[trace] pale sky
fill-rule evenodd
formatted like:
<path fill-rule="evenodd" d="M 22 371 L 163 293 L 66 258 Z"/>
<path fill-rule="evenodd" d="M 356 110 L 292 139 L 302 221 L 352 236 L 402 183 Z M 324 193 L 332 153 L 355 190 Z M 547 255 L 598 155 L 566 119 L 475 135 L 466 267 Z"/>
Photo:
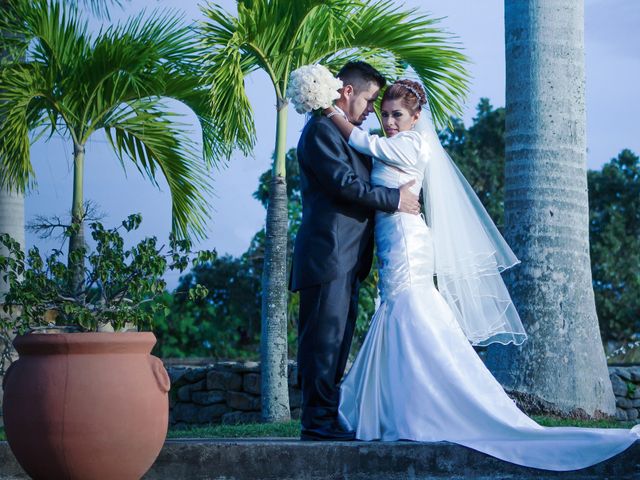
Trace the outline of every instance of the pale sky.
<path fill-rule="evenodd" d="M 587 71 L 588 167 L 596 170 L 626 147 L 640 154 L 640 128 L 637 110 L 640 106 L 640 90 L 637 86 L 640 75 L 640 37 L 637 29 L 640 22 L 640 0 L 586 0 L 585 33 Z M 268 169 L 275 141 L 275 95 L 265 74 L 257 73 L 248 78 L 247 86 L 255 115 L 258 141 L 252 158 L 235 155 L 227 165 L 211 172 L 215 194 L 211 199 L 212 218 L 208 225 L 208 237 L 197 248 L 216 248 L 219 254 L 239 255 L 246 250 L 253 235 L 264 225 L 265 212 L 261 204 L 252 198 L 261 173 Z M 505 81 L 503 0 L 464 0 L 430 1 L 408 0 L 404 5 L 423 9 L 437 17 L 445 17 L 440 24 L 456 35 L 472 62 L 470 69 L 472 76 L 471 91 L 464 109 L 464 121 L 469 126 L 479 99 L 487 96 L 495 107 L 504 106 L 504 87 Z M 140 212 L 144 218 L 139 237 L 155 235 L 161 240 L 167 238 L 171 223 L 170 194 L 163 179 L 159 177 L 160 189 L 143 179 L 131 163 L 126 174 L 100 133 L 87 146 L 85 174 L 85 198 L 95 201 L 106 215 L 105 224 L 114 225 L 131 213 Z M 37 215 L 65 215 L 71 204 L 72 168 L 72 145 L 55 137 L 48 142 L 40 141 L 32 147 L 32 157 L 39 189 L 28 194 L 24 208 L 27 222 Z M 181 10 L 187 19 L 200 19 L 201 15 L 196 0 L 131 0 L 124 11 L 114 15 L 113 21 L 158 6 Z M 290 107 L 287 145 L 294 148 L 303 124 L 303 118 Z M 42 241 L 27 232 L 27 246 L 38 245 L 43 249 L 51 248 L 55 243 Z M 225 0 L 217 3 L 235 13 L 235 1 Z M 177 279 L 175 275 L 168 277 L 171 287 Z"/>

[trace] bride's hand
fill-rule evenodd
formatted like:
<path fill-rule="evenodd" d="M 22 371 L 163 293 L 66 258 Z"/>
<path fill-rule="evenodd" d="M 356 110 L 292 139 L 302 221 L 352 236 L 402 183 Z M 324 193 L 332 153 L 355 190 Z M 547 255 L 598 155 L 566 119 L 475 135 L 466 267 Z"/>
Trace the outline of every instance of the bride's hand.
<path fill-rule="evenodd" d="M 407 213 L 416 215 L 420 214 L 420 204 L 417 195 L 410 191 L 410 187 L 415 184 L 415 179 L 403 185 L 399 188 L 400 192 L 400 204 L 398 208 L 399 212 Z"/>

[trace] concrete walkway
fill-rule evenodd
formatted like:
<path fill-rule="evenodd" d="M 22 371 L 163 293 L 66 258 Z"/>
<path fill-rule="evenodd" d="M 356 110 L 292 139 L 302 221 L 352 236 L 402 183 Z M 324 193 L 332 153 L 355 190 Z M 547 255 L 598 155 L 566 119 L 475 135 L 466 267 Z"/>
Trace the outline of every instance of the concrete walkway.
<path fill-rule="evenodd" d="M 461 446 L 444 442 L 434 443 L 400 442 L 301 442 L 295 439 L 185 439 L 167 441 L 158 459 L 143 480 L 247 480 L 251 479 L 278 480 L 356 480 L 463 479 L 483 480 L 488 479 L 561 479 L 640 480 L 640 441 L 618 456 L 587 469 L 571 472 L 550 472 L 519 467 Z M 15 460 L 6 442 L 0 442 L 0 480 L 28 479 Z"/>

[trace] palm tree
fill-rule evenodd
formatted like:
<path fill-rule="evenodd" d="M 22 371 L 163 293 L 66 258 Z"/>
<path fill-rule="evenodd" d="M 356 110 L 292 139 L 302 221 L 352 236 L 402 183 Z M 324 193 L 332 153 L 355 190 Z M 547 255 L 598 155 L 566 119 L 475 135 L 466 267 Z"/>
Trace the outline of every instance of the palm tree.
<path fill-rule="evenodd" d="M 83 274 L 82 253 L 84 246 L 84 196 L 83 192 L 85 145 L 94 133 L 103 129 L 121 165 L 128 159 L 156 185 L 158 172 L 166 178 L 172 197 L 173 232 L 180 238 L 203 237 L 208 208 L 205 196 L 209 189 L 206 177 L 206 164 L 214 161 L 209 133 L 211 122 L 207 91 L 198 85 L 201 74 L 192 28 L 183 25 L 175 15 L 154 13 L 148 19 L 140 15 L 123 24 L 105 28 L 93 39 L 88 35 L 86 23 L 81 20 L 75 8 L 57 1 L 38 0 L 34 2 L 18 1 L 1 27 L 17 34 L 3 41 L 2 49 L 16 51 L 14 58 L 27 58 L 2 65 L 0 76 L 0 187 L 12 186 L 21 191 L 35 184 L 29 152 L 32 134 L 36 139 L 43 135 L 59 134 L 73 143 L 74 163 L 72 222 L 74 229 L 69 242 L 69 264 L 76 273 L 70 283 L 71 293 L 81 292 Z M 169 98 L 181 102 L 195 112 L 203 131 L 203 162 L 187 132 L 168 102 Z"/>
<path fill-rule="evenodd" d="M 449 37 L 436 26 L 437 21 L 414 10 L 404 11 L 390 0 L 367 2 L 356 0 L 239 0 L 237 17 L 214 4 L 208 4 L 202 9 L 207 19 L 201 28 L 208 70 L 205 80 L 209 84 L 214 122 L 221 127 L 215 130 L 214 149 L 219 156 L 229 158 L 235 149 L 248 154 L 254 145 L 255 133 L 252 111 L 246 93 L 244 81 L 246 76 L 259 69 L 266 72 L 274 87 L 276 111 L 276 128 L 275 155 L 266 222 L 266 240 L 263 276 L 262 329 L 261 339 L 263 418 L 266 422 L 288 419 L 286 312 L 287 304 L 286 262 L 287 243 L 287 209 L 285 160 L 288 101 L 285 96 L 290 71 L 307 64 L 322 63 L 334 71 L 347 61 L 357 58 L 370 62 L 389 75 L 397 76 L 412 68 L 426 87 L 433 116 L 438 124 L 446 123 L 449 114 L 459 113 L 459 103 L 466 93 L 467 77 L 464 67 L 465 58 L 452 44 Z"/>
<path fill-rule="evenodd" d="M 7 233 L 19 242 L 23 250 L 25 249 L 24 214 L 24 193 L 18 189 L 12 188 L 2 188 L 0 191 L 0 233 Z M 123 0 L 82 0 L 81 3 L 92 11 L 96 16 L 109 18 L 109 8 L 113 6 L 122 7 Z M 0 304 L 7 291 L 8 285 L 0 277 Z M 4 17 L 8 12 L 9 0 L 0 0 L 0 11 Z M 9 52 L 4 51 L 0 51 L 0 61 L 6 57 Z M 0 255 L 2 252 L 2 247 L 0 247 Z"/>
<path fill-rule="evenodd" d="M 4 188 L 0 188 L 0 233 L 7 233 L 17 240 L 23 249 L 25 245 L 24 222 L 24 200 L 23 193 L 17 189 L 9 187 Z M 4 297 L 8 290 L 8 284 L 0 276 L 0 303 L 3 303 Z M 10 52 L 4 50 L 0 50 L 0 64 L 10 60 L 9 56 Z M 9 5 L 9 0 L 0 0 L 0 11 L 4 17 L 6 9 Z M 0 246 L 0 254 L 4 254 L 4 247 Z M 2 31 L 2 35 L 10 35 L 10 32 Z M 4 350 L 0 342 L 0 356 Z"/>
<path fill-rule="evenodd" d="M 487 364 L 503 385 L 515 395 L 530 412 L 543 411 L 565 414 L 610 415 L 615 413 L 615 404 L 598 326 L 590 271 L 586 147 L 584 34 L 584 6 L 581 0 L 506 0 L 505 5 L 506 68 L 506 139 L 505 234 L 522 263 L 509 277 L 513 299 L 529 335 L 528 341 L 518 348 L 491 347 L 487 353 Z"/>

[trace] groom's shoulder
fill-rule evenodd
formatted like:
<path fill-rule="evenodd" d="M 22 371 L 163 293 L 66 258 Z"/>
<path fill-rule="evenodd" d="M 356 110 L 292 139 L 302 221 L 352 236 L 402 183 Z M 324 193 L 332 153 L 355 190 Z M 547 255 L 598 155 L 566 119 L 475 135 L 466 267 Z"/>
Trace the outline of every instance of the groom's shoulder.
<path fill-rule="evenodd" d="M 310 135 L 317 135 L 340 136 L 339 132 L 337 128 L 331 120 L 322 115 L 314 115 L 307 123 L 304 128 L 302 134 L 303 137 Z"/>

